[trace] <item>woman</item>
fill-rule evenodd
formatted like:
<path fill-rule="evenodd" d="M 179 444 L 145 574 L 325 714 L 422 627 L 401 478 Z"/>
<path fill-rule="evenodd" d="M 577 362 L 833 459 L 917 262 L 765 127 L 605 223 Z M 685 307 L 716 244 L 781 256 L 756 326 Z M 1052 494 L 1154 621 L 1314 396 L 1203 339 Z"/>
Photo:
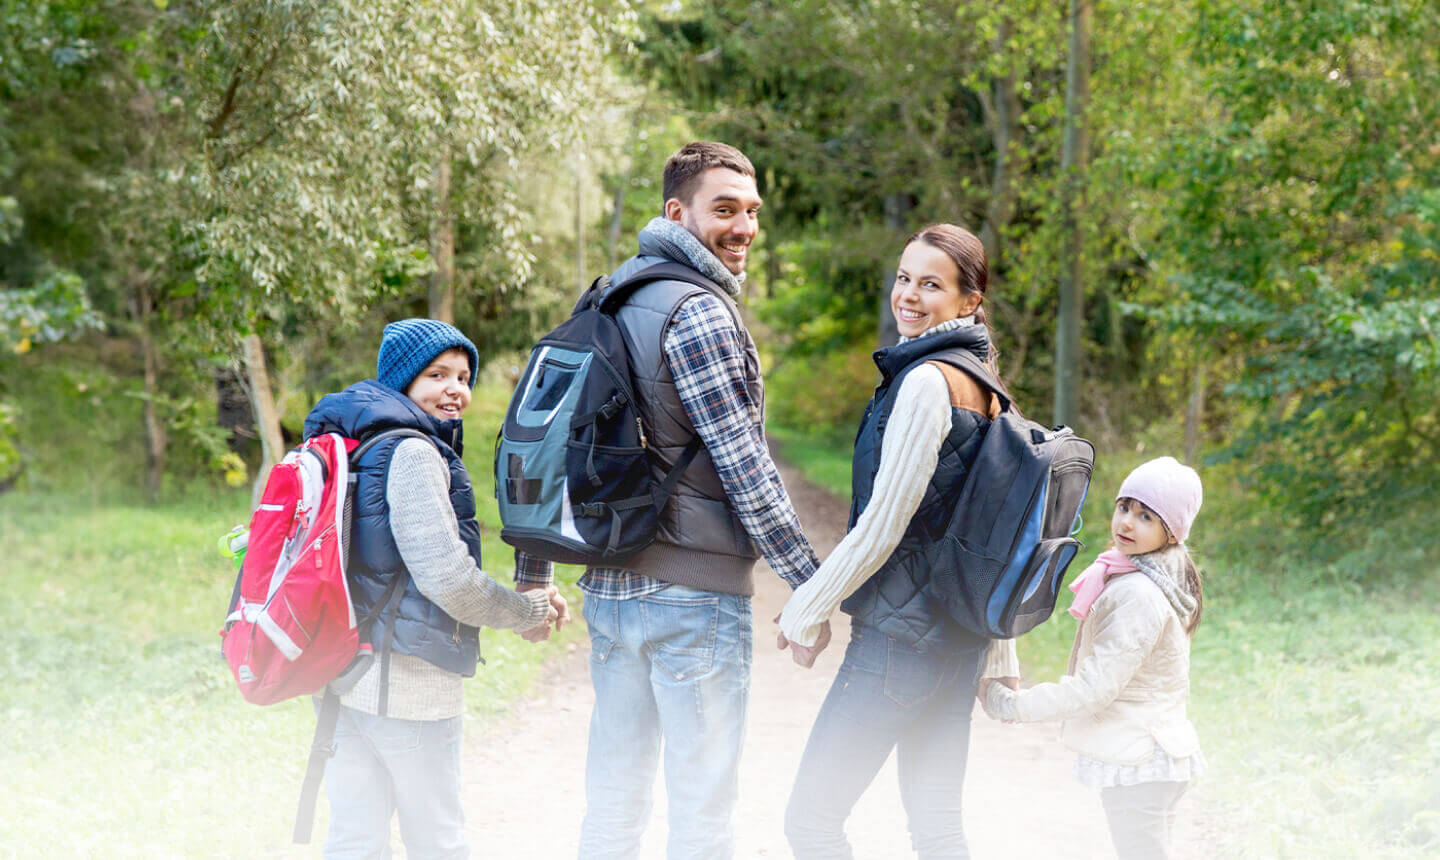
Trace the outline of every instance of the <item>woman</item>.
<path fill-rule="evenodd" d="M 942 223 L 921 230 L 906 240 L 890 301 L 902 337 L 899 344 L 874 354 L 883 378 L 862 419 L 853 457 L 850 531 L 813 577 L 792 595 L 781 616 L 781 643 L 815 644 L 823 624 L 838 605 L 852 616 L 852 636 L 842 665 L 811 732 L 786 813 L 786 833 L 797 859 L 851 857 L 843 822 L 893 748 L 897 748 L 899 780 L 914 849 L 923 858 L 968 856 L 960 810 L 973 702 L 989 641 L 956 625 L 932 595 L 920 548 L 926 536 L 943 530 L 953 500 L 999 407 L 995 397 L 963 372 L 937 359 L 946 351 L 968 351 L 995 370 L 990 334 L 982 306 L 988 281 L 984 248 L 973 233 Z M 1004 641 L 992 649 L 985 673 L 1014 685 L 1018 669 L 1012 642 Z"/>

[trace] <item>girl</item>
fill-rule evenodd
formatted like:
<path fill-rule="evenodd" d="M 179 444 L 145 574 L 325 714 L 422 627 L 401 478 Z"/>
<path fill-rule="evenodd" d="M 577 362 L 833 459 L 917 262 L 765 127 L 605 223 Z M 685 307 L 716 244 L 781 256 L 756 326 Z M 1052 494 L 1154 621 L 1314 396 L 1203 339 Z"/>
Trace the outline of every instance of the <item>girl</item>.
<path fill-rule="evenodd" d="M 342 696 L 333 757 L 326 764 L 325 785 L 332 812 L 325 857 L 389 857 L 391 818 L 397 813 L 409 857 L 460 857 L 468 855 L 460 803 L 460 744 L 464 677 L 473 676 L 477 665 L 479 625 L 525 631 L 527 639 L 541 638 L 569 616 L 554 587 L 518 593 L 499 585 L 480 569 L 480 536 L 471 484 L 461 457 L 462 414 L 469 403 L 478 359 L 476 348 L 458 329 L 438 320 L 410 319 L 386 325 L 378 352 L 376 377 L 322 399 L 305 420 L 305 438 L 332 430 L 359 440 L 384 429 L 411 428 L 429 438 L 401 437 L 381 441 L 359 459 L 349 577 L 357 616 L 364 616 L 379 605 L 398 576 L 396 593 L 382 608 L 370 636 L 381 656 L 353 689 Z"/>
<path fill-rule="evenodd" d="M 1205 769 L 1194 728 L 1187 717 L 1190 638 L 1200 621 L 1203 600 L 1199 575 L 1184 543 L 1203 500 L 1199 474 L 1168 456 L 1136 467 L 1120 487 L 1112 520 L 1113 546 L 1070 585 L 1076 596 L 1070 612 L 1080 620 L 1067 674 L 1057 683 L 1042 684 L 1017 692 L 986 680 L 980 692 L 988 715 L 1009 721 L 1065 720 L 1063 740 L 1079 754 L 1075 772 L 1081 783 L 1098 787 L 1119 858 L 1165 858 L 1177 802 L 1189 783 Z"/>
<path fill-rule="evenodd" d="M 893 748 L 898 748 L 899 778 L 913 845 L 921 857 L 967 856 L 960 805 L 968 749 L 970 717 L 988 641 L 959 627 L 931 595 L 927 570 L 916 551 L 924 537 L 943 527 L 951 504 L 999 407 L 995 397 L 967 375 L 942 361 L 926 360 L 949 351 L 968 351 L 994 369 L 994 352 L 982 305 L 987 284 L 987 264 L 980 240 L 960 227 L 941 223 L 913 234 L 904 246 L 890 300 L 902 342 L 874 354 L 883 378 L 862 420 L 853 457 L 851 530 L 812 578 L 794 592 L 782 613 L 780 644 L 815 645 L 837 605 L 852 615 L 852 636 L 841 667 L 813 727 L 787 809 L 786 833 L 797 859 L 851 857 L 842 824 Z M 1012 643 L 1006 642 L 992 653 L 988 675 L 1018 676 Z"/>

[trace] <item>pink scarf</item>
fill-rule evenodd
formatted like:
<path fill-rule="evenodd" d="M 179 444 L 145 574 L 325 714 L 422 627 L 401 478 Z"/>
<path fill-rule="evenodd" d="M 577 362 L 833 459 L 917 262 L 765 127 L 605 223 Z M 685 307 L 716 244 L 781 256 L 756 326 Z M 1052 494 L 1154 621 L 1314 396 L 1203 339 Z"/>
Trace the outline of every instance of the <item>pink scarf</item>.
<path fill-rule="evenodd" d="M 1139 570 L 1124 553 L 1112 548 L 1104 552 L 1068 586 L 1076 596 L 1068 612 L 1077 619 L 1084 619 L 1102 592 L 1108 579 L 1115 576 Z"/>

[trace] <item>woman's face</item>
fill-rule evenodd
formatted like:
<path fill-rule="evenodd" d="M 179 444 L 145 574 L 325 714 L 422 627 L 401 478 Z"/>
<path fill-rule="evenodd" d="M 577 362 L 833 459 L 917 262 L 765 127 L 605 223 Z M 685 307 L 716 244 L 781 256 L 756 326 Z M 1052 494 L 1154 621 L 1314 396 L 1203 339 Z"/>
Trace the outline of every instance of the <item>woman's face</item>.
<path fill-rule="evenodd" d="M 916 337 L 938 324 L 974 313 L 981 303 L 980 294 L 963 291 L 960 286 L 958 268 L 948 254 L 921 240 L 910 242 L 902 253 L 891 295 L 891 307 L 896 319 L 899 332 L 904 337 Z"/>

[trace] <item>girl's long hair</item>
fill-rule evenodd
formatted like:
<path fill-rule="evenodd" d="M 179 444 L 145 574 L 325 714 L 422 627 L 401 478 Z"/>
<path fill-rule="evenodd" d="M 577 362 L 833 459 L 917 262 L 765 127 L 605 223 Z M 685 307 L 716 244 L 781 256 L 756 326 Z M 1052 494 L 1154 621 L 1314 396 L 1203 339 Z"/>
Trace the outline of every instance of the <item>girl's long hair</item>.
<path fill-rule="evenodd" d="M 1202 575 L 1192 558 L 1188 549 L 1181 544 L 1184 556 L 1185 589 L 1196 602 L 1196 607 L 1185 627 L 1188 636 L 1193 636 L 1200 623 L 1204 605 Z"/>
<path fill-rule="evenodd" d="M 945 253 L 956 265 L 959 275 L 959 287 L 963 292 L 981 295 L 982 302 L 973 315 L 976 322 L 985 326 L 990 338 L 990 351 L 987 366 L 1008 396 L 1009 390 L 999 370 L 998 361 L 999 352 L 995 344 L 994 331 L 989 323 L 984 302 L 988 286 L 988 265 L 983 243 L 971 232 L 954 224 L 942 223 L 925 227 L 912 234 L 906 241 L 902 249 L 917 241 L 921 241 Z"/>

